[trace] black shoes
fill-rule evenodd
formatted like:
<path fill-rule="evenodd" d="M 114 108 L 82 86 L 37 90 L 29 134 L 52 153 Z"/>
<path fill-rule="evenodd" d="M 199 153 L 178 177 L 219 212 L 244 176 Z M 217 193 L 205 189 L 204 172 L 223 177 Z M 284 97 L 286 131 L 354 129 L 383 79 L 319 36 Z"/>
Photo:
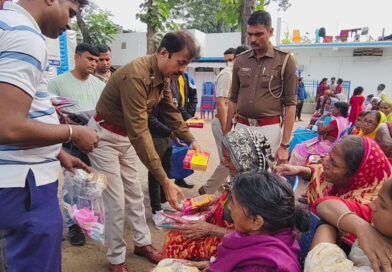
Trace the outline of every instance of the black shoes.
<path fill-rule="evenodd" d="M 175 184 L 180 187 L 191 189 L 194 187 L 194 186 L 195 185 L 186 183 L 184 179 L 178 179 L 180 180 L 175 180 Z"/>
<path fill-rule="evenodd" d="M 82 229 L 77 225 L 75 224 L 71 226 L 70 225 L 68 234 L 69 238 L 70 244 L 74 246 L 83 246 L 85 243 L 85 236 L 82 231 Z"/>

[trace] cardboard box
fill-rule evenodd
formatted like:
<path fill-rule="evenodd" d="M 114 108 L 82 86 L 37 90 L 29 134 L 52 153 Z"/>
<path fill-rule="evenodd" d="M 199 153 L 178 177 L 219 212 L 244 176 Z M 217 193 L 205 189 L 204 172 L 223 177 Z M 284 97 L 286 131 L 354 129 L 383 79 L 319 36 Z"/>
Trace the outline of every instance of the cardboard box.
<path fill-rule="evenodd" d="M 210 155 L 208 152 L 200 152 L 197 156 L 194 150 L 189 150 L 186 155 L 183 162 L 183 168 L 186 169 L 198 170 L 202 171 L 206 171 L 207 168 Z"/>

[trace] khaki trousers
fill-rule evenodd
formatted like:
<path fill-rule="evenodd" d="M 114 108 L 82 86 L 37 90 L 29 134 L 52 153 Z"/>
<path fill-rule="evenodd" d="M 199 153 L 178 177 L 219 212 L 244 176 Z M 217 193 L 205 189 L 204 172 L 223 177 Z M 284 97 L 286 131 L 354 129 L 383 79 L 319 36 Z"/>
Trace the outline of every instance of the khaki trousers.
<path fill-rule="evenodd" d="M 111 132 L 103 128 L 92 118 L 89 122 L 88 126 L 97 131 L 100 138 L 99 146 L 88 154 L 93 168 L 99 172 L 107 176 L 109 184 L 108 189 L 104 191 L 103 197 L 105 208 L 105 243 L 108 248 L 107 257 L 108 261 L 113 264 L 119 264 L 125 262 L 126 252 L 126 243 L 123 238 L 124 222 L 124 216 L 128 219 L 133 231 L 133 240 L 136 246 L 143 246 L 151 244 L 151 235 L 146 220 L 142 189 L 138 178 L 137 165 L 139 160 L 135 150 L 128 138 Z"/>
<path fill-rule="evenodd" d="M 269 125 L 263 126 L 249 126 L 238 123 L 237 123 L 235 128 L 245 127 L 253 129 L 262 133 L 267 139 L 271 147 L 272 153 L 275 156 L 277 149 L 279 146 L 281 141 L 282 133 L 282 129 L 280 125 L 280 124 Z"/>
<path fill-rule="evenodd" d="M 221 127 L 220 123 L 218 118 L 214 118 L 212 121 L 211 126 L 214 137 L 218 151 L 220 162 L 211 176 L 203 187 L 206 193 L 211 194 L 215 193 L 218 188 L 223 184 L 224 184 L 229 176 L 229 171 L 225 166 L 223 163 L 222 148 L 223 133 Z"/>

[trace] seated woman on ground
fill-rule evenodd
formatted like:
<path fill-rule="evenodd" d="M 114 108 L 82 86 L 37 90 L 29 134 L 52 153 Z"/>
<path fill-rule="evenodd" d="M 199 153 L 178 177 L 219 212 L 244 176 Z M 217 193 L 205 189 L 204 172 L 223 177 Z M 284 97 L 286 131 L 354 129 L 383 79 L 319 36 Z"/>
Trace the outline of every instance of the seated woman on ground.
<path fill-rule="evenodd" d="M 392 122 L 392 103 L 388 101 L 382 100 L 379 104 L 379 110 L 384 113 L 387 118 L 387 122 Z"/>
<path fill-rule="evenodd" d="M 381 125 L 377 132 L 375 139 L 376 144 L 377 143 L 388 159 L 391 164 L 392 162 L 392 123 L 388 122 L 388 123 Z"/>
<path fill-rule="evenodd" d="M 379 103 L 381 102 L 381 98 L 377 97 L 373 97 L 371 100 L 371 110 L 375 110 L 378 111 L 379 109 Z"/>
<path fill-rule="evenodd" d="M 360 136 L 366 136 L 367 138 L 374 139 L 378 130 L 381 126 L 383 124 L 387 121 L 387 119 L 384 113 L 380 111 L 377 111 L 373 110 L 365 113 L 363 120 L 362 125 L 359 135 Z"/>
<path fill-rule="evenodd" d="M 379 193 L 379 197 L 369 205 L 364 205 L 334 197 L 326 197 L 316 202 L 312 208 L 326 223 L 318 226 L 311 247 L 313 248 L 309 253 L 305 262 L 305 272 L 317 272 L 328 271 L 332 272 L 377 271 L 392 271 L 392 245 L 391 241 L 392 237 L 392 180 L 390 177 L 383 185 Z M 353 239 L 358 238 L 351 248 L 348 258 L 345 252 L 337 245 L 340 241 L 336 240 L 337 232 L 351 233 Z"/>
<path fill-rule="evenodd" d="M 317 128 L 319 122 L 323 122 L 324 126 L 326 126 L 330 123 L 331 119 L 331 109 L 334 104 L 338 101 L 336 98 L 332 98 L 328 97 L 329 98 L 325 99 L 320 110 L 316 111 L 311 118 L 309 125 L 305 128 L 297 128 L 293 133 L 293 137 L 290 143 L 289 152 L 290 150 L 290 154 L 296 145 L 319 136 L 313 128 Z"/>
<path fill-rule="evenodd" d="M 306 194 L 306 200 L 311 205 L 318 199 L 327 196 L 336 196 L 362 204 L 368 204 L 376 198 L 379 190 L 386 179 L 391 176 L 392 172 L 391 166 L 387 158 L 376 143 L 368 138 L 349 135 L 340 140 L 327 156 L 321 160 L 321 164 L 316 164 L 306 167 L 287 164 L 282 164 L 275 167 L 276 174 L 285 176 L 294 175 L 302 176 L 305 180 L 310 180 Z"/>
<path fill-rule="evenodd" d="M 170 231 L 167 235 L 162 254 L 165 258 L 169 258 L 193 260 L 209 260 L 211 256 L 215 256 L 218 245 L 226 233 L 231 231 L 233 227 L 227 204 L 227 200 L 229 197 L 229 191 L 225 190 L 221 195 L 219 199 L 214 205 L 213 214 L 204 221 L 198 221 L 184 225 L 178 230 Z M 241 172 L 253 170 L 268 170 L 273 162 L 273 157 L 270 146 L 264 135 L 259 132 L 246 128 L 239 128 L 230 132 L 223 137 L 223 150 L 224 162 L 229 170 L 232 177 Z"/>
<path fill-rule="evenodd" d="M 290 158 L 290 164 L 295 165 L 305 166 L 308 158 L 310 155 L 314 155 L 323 156 L 329 153 L 334 145 L 340 137 L 343 131 L 348 127 L 349 123 L 347 119 L 348 111 L 349 107 L 348 103 L 344 102 L 336 102 L 332 108 L 332 116 L 335 118 L 325 127 L 321 121 L 317 131 L 318 137 L 304 142 L 295 146 Z"/>
<path fill-rule="evenodd" d="M 327 97 L 324 101 L 321 108 L 317 111 L 315 112 L 311 118 L 308 126 L 307 127 L 308 129 L 312 129 L 313 126 L 318 124 L 315 123 L 320 119 L 320 117 L 324 116 L 324 119 L 326 116 L 330 116 L 333 104 L 339 101 L 338 99 L 331 97 Z"/>
<path fill-rule="evenodd" d="M 235 231 L 225 236 L 217 251 L 216 260 L 211 263 L 206 262 L 194 264 L 204 271 L 211 272 L 226 272 L 239 271 L 243 272 L 262 271 L 299 272 L 300 268 L 298 260 L 299 246 L 296 240 L 295 228 L 301 231 L 306 231 L 309 225 L 309 215 L 304 210 L 295 207 L 294 193 L 289 184 L 277 176 L 266 171 L 258 173 L 241 173 L 235 179 L 229 203 L 230 213 L 234 223 Z M 153 271 L 159 272 L 160 263 Z"/>
<path fill-rule="evenodd" d="M 364 117 L 367 113 L 368 112 L 363 111 L 361 112 L 360 112 L 356 119 L 355 123 L 351 127 L 349 133 L 349 135 L 359 135 L 361 129 L 362 129 Z"/>

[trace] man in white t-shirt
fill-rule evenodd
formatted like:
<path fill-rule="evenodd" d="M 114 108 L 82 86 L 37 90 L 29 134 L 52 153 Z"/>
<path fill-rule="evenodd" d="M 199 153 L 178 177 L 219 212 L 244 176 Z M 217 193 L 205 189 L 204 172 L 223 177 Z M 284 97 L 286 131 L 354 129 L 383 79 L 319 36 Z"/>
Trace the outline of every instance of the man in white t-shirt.
<path fill-rule="evenodd" d="M 93 75 L 97 65 L 99 54 L 98 49 L 93 45 L 86 43 L 81 43 L 76 46 L 75 53 L 75 66 L 73 70 L 56 77 L 48 82 L 48 91 L 54 95 L 64 97 L 77 103 L 73 106 L 63 109 L 69 114 L 65 114 L 65 119 L 68 124 L 77 124 L 76 121 L 82 125 L 87 124 L 88 120 L 95 114 L 95 108 L 104 87 L 105 83 Z M 85 237 L 80 227 L 68 216 L 68 212 L 64 210 L 66 221 L 66 225 L 69 229 L 69 242 L 75 246 L 81 246 L 85 244 Z M 71 142 L 63 145 L 64 149 L 69 153 L 79 158 L 85 163 L 90 164 L 87 155 L 81 152 Z"/>
<path fill-rule="evenodd" d="M 4 234 L 4 256 L 8 271 L 56 272 L 61 270 L 62 219 L 57 196 L 58 179 L 61 164 L 70 171 L 79 166 L 87 170 L 87 166 L 78 159 L 61 151 L 61 143 L 71 141 L 82 150 L 88 152 L 98 145 L 99 138 L 95 131 L 87 127 L 58 124 L 58 117 L 51 103 L 47 88 L 47 84 L 43 74 L 47 67 L 48 57 L 44 35 L 50 38 L 56 38 L 69 27 L 69 19 L 76 15 L 81 7 L 87 4 L 86 0 L 65 1 L 57 0 L 21 0 L 16 3 L 6 2 L 0 12 L 0 120 L 1 125 L 0 136 L 0 233 Z"/>
<path fill-rule="evenodd" d="M 106 84 L 93 75 L 97 65 L 99 54 L 98 49 L 93 45 L 86 43 L 81 43 L 76 46 L 75 53 L 75 66 L 73 70 L 58 76 L 49 81 L 48 88 L 49 92 L 55 95 L 67 98 L 76 102 L 76 105 L 65 108 L 65 111 L 75 114 L 94 110 L 104 87 Z"/>
<path fill-rule="evenodd" d="M 236 56 L 249 49 L 247 46 L 238 46 L 236 49 L 232 48 L 227 49 L 224 53 L 224 59 L 227 65 L 218 75 L 216 79 L 216 101 L 217 113 L 211 124 L 212 130 L 216 143 L 220 160 L 220 164 L 216 168 L 213 174 L 199 190 L 199 194 L 209 193 L 213 193 L 225 182 L 229 175 L 228 169 L 224 166 L 223 162 L 222 149 L 223 129 L 226 125 L 227 113 L 230 91 L 232 83 L 232 77 L 234 61 Z"/>

